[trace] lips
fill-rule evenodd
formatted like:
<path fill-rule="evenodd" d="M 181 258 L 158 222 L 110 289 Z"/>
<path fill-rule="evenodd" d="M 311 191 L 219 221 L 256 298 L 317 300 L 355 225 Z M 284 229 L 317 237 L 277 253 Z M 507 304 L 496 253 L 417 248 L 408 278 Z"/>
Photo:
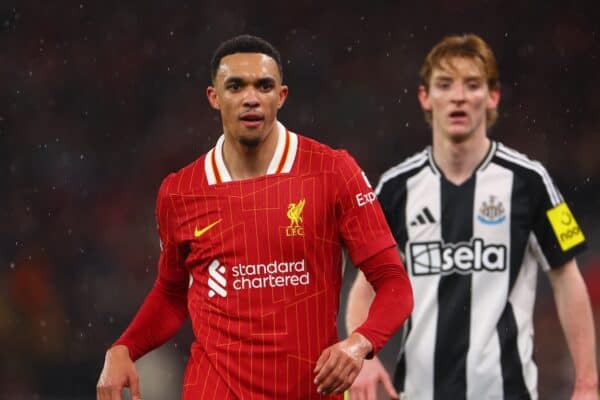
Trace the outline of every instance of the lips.
<path fill-rule="evenodd" d="M 240 117 L 241 123 L 248 127 L 254 127 L 259 125 L 264 119 L 264 115 L 260 113 L 250 112 L 246 113 L 243 113 Z"/>
<path fill-rule="evenodd" d="M 467 117 L 467 113 L 464 111 L 458 110 L 450 113 L 449 116 L 452 118 L 458 118 Z"/>

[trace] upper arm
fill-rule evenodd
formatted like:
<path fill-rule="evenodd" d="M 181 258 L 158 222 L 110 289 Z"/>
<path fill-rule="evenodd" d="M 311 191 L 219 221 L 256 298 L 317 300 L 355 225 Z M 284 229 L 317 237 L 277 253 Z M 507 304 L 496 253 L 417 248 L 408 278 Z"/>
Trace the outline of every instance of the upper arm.
<path fill-rule="evenodd" d="M 336 210 L 340 235 L 346 247 L 354 265 L 360 264 L 361 262 L 388 247 L 394 246 L 395 242 L 391 234 L 380 205 L 365 175 L 353 158 L 343 150 L 336 153 L 336 167 L 335 184 L 337 189 Z"/>
<path fill-rule="evenodd" d="M 554 292 L 556 293 L 560 291 L 560 289 L 568 285 L 572 287 L 573 286 L 585 289 L 585 284 L 577 263 L 575 259 L 573 258 L 558 267 L 551 269 L 548 273 L 549 280 Z"/>
<path fill-rule="evenodd" d="M 173 173 L 163 180 L 158 193 L 156 208 L 156 217 L 158 230 L 160 241 L 160 254 L 158 266 L 158 280 L 165 282 L 163 283 L 186 284 L 189 280 L 189 275 L 184 266 L 184 254 L 178 240 L 175 232 L 177 220 L 177 215 L 173 204 L 172 189 Z"/>
<path fill-rule="evenodd" d="M 529 181 L 532 194 L 530 207 L 534 211 L 532 215 L 532 229 L 535 239 L 535 245 L 540 247 L 533 252 L 538 258 L 541 264 L 551 268 L 563 269 L 575 256 L 585 249 L 586 245 L 585 238 L 579 225 L 570 209 L 545 169 L 538 162 L 538 171 L 530 176 Z"/>

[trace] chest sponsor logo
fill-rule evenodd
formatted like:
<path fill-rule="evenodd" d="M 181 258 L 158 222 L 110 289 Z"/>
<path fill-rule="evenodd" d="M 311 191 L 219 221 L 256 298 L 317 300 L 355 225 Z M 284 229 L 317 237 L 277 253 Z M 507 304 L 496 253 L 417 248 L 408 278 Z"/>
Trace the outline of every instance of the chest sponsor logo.
<path fill-rule="evenodd" d="M 219 262 L 219 261 L 215 259 L 211 263 L 208 270 L 209 274 L 208 285 L 210 289 L 208 293 L 209 297 L 213 298 L 216 294 L 221 297 L 227 297 L 227 289 L 226 291 L 227 282 L 225 276 L 226 271 L 226 267 Z"/>
<path fill-rule="evenodd" d="M 286 236 L 304 236 L 303 220 L 302 215 L 305 204 L 305 199 L 301 199 L 296 203 L 289 203 L 287 210 L 287 216 L 290 221 L 290 225 L 286 229 Z"/>
<path fill-rule="evenodd" d="M 562 250 L 566 251 L 585 241 L 585 238 L 578 224 L 566 203 L 563 202 L 557 206 L 547 211 L 547 216 L 557 239 Z"/>
<path fill-rule="evenodd" d="M 297 286 L 306 286 L 310 284 L 310 273 L 307 271 L 304 258 L 300 261 L 280 262 L 276 260 L 266 264 L 237 264 L 231 268 L 230 280 L 231 282 L 230 288 L 236 291 L 244 290 L 270 288 Z M 228 284 L 226 276 L 227 268 L 215 259 L 209 264 L 208 275 L 209 297 L 219 296 L 225 298 L 228 293 L 227 288 Z"/>
<path fill-rule="evenodd" d="M 468 243 L 448 244 L 438 241 L 409 243 L 408 256 L 413 276 L 434 275 L 438 274 L 447 275 L 453 273 L 467 274 L 478 271 L 503 271 L 507 269 L 507 250 L 505 245 L 485 244 L 481 238 L 476 238 Z"/>
<path fill-rule="evenodd" d="M 491 195 L 488 201 L 483 201 L 481 207 L 480 205 L 479 212 L 477 218 L 481 223 L 489 225 L 493 225 L 500 224 L 506 220 L 505 210 L 502 202 L 497 202 L 495 196 Z"/>

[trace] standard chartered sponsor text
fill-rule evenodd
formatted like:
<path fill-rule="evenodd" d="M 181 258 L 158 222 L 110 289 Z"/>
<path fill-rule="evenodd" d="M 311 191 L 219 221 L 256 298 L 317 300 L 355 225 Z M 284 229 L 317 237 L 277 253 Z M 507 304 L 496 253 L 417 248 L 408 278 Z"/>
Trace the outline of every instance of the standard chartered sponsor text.
<path fill-rule="evenodd" d="M 283 262 L 274 261 L 267 264 L 247 264 L 249 265 L 240 264 L 233 266 L 231 270 L 233 279 L 232 285 L 235 290 L 252 289 L 257 289 L 269 287 L 304 286 L 310 284 L 310 273 L 306 271 L 305 260 L 303 259 L 299 261 Z"/>

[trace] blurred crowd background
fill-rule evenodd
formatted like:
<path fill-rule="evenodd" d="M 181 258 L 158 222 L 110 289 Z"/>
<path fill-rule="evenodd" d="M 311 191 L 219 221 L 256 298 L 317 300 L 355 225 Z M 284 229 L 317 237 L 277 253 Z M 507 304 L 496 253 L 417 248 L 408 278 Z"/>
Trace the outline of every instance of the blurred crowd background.
<path fill-rule="evenodd" d="M 207 105 L 205 89 L 209 82 L 209 61 L 215 47 L 223 40 L 243 32 L 263 36 L 278 47 L 284 59 L 284 78 L 291 92 L 279 118 L 293 130 L 350 151 L 374 183 L 384 170 L 430 143 L 430 134 L 417 103 L 418 70 L 427 51 L 446 34 L 477 32 L 493 46 L 501 70 L 502 94 L 499 119 L 490 136 L 545 163 L 580 221 L 591 247 L 579 260 L 595 307 L 596 319 L 600 318 L 600 74 L 599 8 L 592 2 L 492 0 L 385 1 L 381 0 L 336 2 L 284 1 L 18 1 L 3 0 L 0 6 L 0 171 L 2 187 L 0 218 L 0 399 L 92 399 L 106 349 L 125 328 L 154 281 L 158 251 L 154 214 L 155 196 L 162 177 L 196 159 L 211 147 L 221 131 L 218 114 Z M 541 274 L 536 312 L 536 356 L 540 369 L 541 399 L 567 399 L 574 377 L 545 275 Z M 188 324 L 174 340 L 139 362 L 142 378 L 144 399 L 177 399 L 191 336 Z M 389 366 L 395 356 L 388 348 L 383 354 Z"/>

